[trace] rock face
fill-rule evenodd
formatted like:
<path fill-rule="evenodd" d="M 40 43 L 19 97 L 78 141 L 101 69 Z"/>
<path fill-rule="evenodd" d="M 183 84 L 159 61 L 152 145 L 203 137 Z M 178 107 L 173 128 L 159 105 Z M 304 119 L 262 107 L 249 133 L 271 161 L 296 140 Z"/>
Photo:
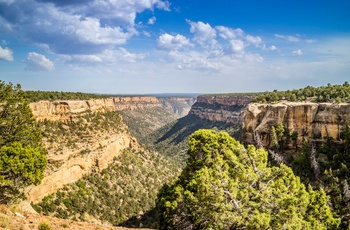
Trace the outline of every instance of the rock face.
<path fill-rule="evenodd" d="M 47 158 L 49 163 L 45 171 L 45 177 L 40 185 L 36 186 L 32 186 L 27 189 L 26 194 L 29 202 L 38 203 L 46 196 L 56 191 L 61 188 L 66 184 L 74 182 L 78 180 L 83 176 L 91 173 L 95 171 L 99 171 L 107 167 L 112 161 L 114 157 L 119 155 L 125 148 L 139 148 L 136 139 L 130 135 L 125 125 L 121 124 L 119 131 L 114 132 L 103 130 L 93 134 L 90 139 L 82 139 L 74 144 L 78 147 L 74 148 L 69 148 L 59 143 L 49 143 L 48 140 L 45 144 L 48 150 Z M 115 97 L 103 99 L 42 101 L 31 103 L 30 107 L 37 121 L 42 121 L 46 120 L 51 121 L 74 122 L 78 120 L 88 112 L 104 112 L 128 110 L 133 111 L 154 108 L 163 106 L 172 111 L 176 111 L 180 113 L 184 113 L 190 109 L 191 99 L 177 98 L 168 98 L 165 100 L 150 96 L 134 96 L 132 97 Z"/>
<path fill-rule="evenodd" d="M 195 100 L 194 98 L 177 98 L 173 97 L 165 98 L 158 98 L 151 96 L 127 96 L 125 97 L 114 97 L 102 99 L 79 100 L 51 101 L 42 101 L 30 103 L 30 107 L 34 115 L 37 120 L 45 120 L 62 121 L 71 119 L 74 114 L 82 113 L 87 111 L 96 112 L 118 111 L 127 110 L 132 110 L 130 111 L 161 107 L 180 116 L 181 117 L 187 115 L 187 114 Z"/>
<path fill-rule="evenodd" d="M 128 110 L 145 109 L 150 108 L 161 107 L 161 105 L 159 101 L 156 97 L 150 96 L 134 96 L 130 97 L 114 97 L 114 99 L 115 111 Z"/>
<path fill-rule="evenodd" d="M 244 107 L 251 102 L 251 97 L 235 96 L 198 96 L 196 103 L 192 107 L 189 113 L 194 115 L 201 119 L 210 121 L 215 122 L 222 122 L 235 124 L 239 124 L 243 123 L 244 117 Z"/>
<path fill-rule="evenodd" d="M 91 153 L 83 155 L 78 153 L 81 150 L 67 151 L 62 155 L 55 155 L 49 151 L 47 159 L 48 158 L 49 165 L 45 172 L 45 176 L 40 185 L 36 186 L 32 186 L 27 189 L 26 194 L 28 201 L 35 203 L 39 202 L 46 196 L 65 186 L 63 185 L 75 182 L 85 175 L 104 169 L 113 161 L 113 158 L 121 154 L 122 150 L 128 148 L 137 148 L 138 145 L 135 138 L 125 132 L 112 135 L 101 134 L 96 138 L 96 142 L 91 144 L 87 143 L 87 147 L 91 150 Z"/>
<path fill-rule="evenodd" d="M 254 103 L 250 104 L 246 107 L 244 124 L 245 140 L 251 144 L 255 142 L 258 134 L 264 147 L 270 146 L 271 139 L 270 137 L 271 127 L 278 123 L 282 123 L 285 129 L 285 133 L 288 134 L 295 132 L 299 133 L 297 142 L 300 144 L 304 137 L 315 139 L 322 139 L 326 137 L 331 137 L 337 140 L 341 140 L 341 134 L 345 124 L 350 124 L 350 103 L 344 103 L 337 104 L 327 103 L 295 102 L 282 102 L 275 104 L 258 104 Z M 291 147 L 292 143 L 289 143 L 289 147 Z"/>
<path fill-rule="evenodd" d="M 159 102 L 156 97 L 113 97 L 111 98 L 99 99 L 81 100 L 49 101 L 42 101 L 30 103 L 30 107 L 34 115 L 37 120 L 45 120 L 43 119 L 52 120 L 69 120 L 70 116 L 74 116 L 74 114 L 82 113 L 87 111 L 96 112 L 118 111 L 125 110 L 131 110 L 149 108 L 162 106 Z"/>
<path fill-rule="evenodd" d="M 196 99 L 194 98 L 182 97 L 160 97 L 162 98 L 158 98 L 158 99 L 161 104 L 163 108 L 179 116 L 180 117 L 186 116 L 189 112 L 191 108 L 191 107 L 195 102 Z"/>

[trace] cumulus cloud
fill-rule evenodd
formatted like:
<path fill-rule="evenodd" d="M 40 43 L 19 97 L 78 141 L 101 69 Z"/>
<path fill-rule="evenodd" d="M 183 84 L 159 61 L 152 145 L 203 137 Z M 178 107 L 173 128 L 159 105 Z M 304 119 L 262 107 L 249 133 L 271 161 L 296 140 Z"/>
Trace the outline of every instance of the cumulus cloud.
<path fill-rule="evenodd" d="M 272 51 L 277 50 L 277 47 L 274 45 L 270 46 L 267 48 Z"/>
<path fill-rule="evenodd" d="M 120 0 L 116 1 L 106 0 L 77 0 L 73 1 L 65 0 L 40 0 L 41 2 L 48 3 L 53 3 L 57 7 L 61 9 L 65 12 L 76 15 L 82 15 L 85 17 L 92 17 L 101 19 L 102 21 L 110 23 L 111 22 L 116 23 L 120 25 L 125 25 L 125 24 L 133 26 L 135 22 L 136 14 L 148 9 L 152 10 L 156 8 L 164 10 L 169 11 L 170 4 L 168 1 L 156 0 L 144 0 L 140 1 Z"/>
<path fill-rule="evenodd" d="M 155 24 L 156 20 L 156 17 L 152 16 L 154 17 L 152 17 L 149 19 L 147 24 L 151 25 Z"/>
<path fill-rule="evenodd" d="M 159 37 L 157 41 L 157 46 L 159 49 L 168 50 L 177 50 L 183 47 L 190 46 L 192 45 L 189 40 L 185 36 L 178 34 L 174 36 L 166 33 L 159 36 Z"/>
<path fill-rule="evenodd" d="M 228 27 L 222 26 L 216 26 L 215 29 L 217 30 L 220 37 L 226 40 L 230 40 L 243 37 L 244 36 L 244 32 L 243 30 L 239 28 L 233 29 Z"/>
<path fill-rule="evenodd" d="M 86 55 L 82 54 L 72 55 L 60 55 L 61 59 L 65 61 L 68 64 L 75 67 L 78 66 L 93 67 L 100 64 L 109 65 L 114 65 L 114 64 L 119 62 L 120 64 L 121 62 L 128 63 L 134 63 L 145 58 L 148 54 L 140 53 L 131 53 L 124 48 L 121 47 L 115 50 L 105 50 L 101 53 L 97 54 L 91 54 Z"/>
<path fill-rule="evenodd" d="M 297 42 L 301 41 L 300 38 L 299 38 L 295 36 L 285 35 L 275 34 L 275 37 L 284 39 L 291 42 Z"/>
<path fill-rule="evenodd" d="M 212 71 L 220 71 L 224 69 L 229 68 L 234 65 L 239 65 L 245 62 L 247 63 L 254 62 L 261 62 L 265 59 L 258 53 L 256 53 L 257 48 L 264 50 L 266 48 L 261 37 L 247 34 L 240 28 L 232 28 L 219 25 L 219 26 L 212 27 L 210 24 L 199 21 L 195 22 L 187 20 L 187 22 L 190 26 L 190 31 L 194 36 L 191 38 L 187 38 L 181 35 L 172 35 L 165 33 L 160 36 L 157 41 L 157 48 L 165 52 L 164 60 L 174 63 L 177 69 L 186 69 Z M 253 49 L 249 48 L 253 45 Z M 187 49 L 180 49 L 185 47 Z"/>
<path fill-rule="evenodd" d="M 193 40 L 197 42 L 202 45 L 209 45 L 213 46 L 217 43 L 216 40 L 216 30 L 212 27 L 211 27 L 209 23 L 204 23 L 200 21 L 196 22 L 194 22 L 187 20 L 187 22 L 190 26 L 190 32 L 194 34 L 194 36 Z"/>
<path fill-rule="evenodd" d="M 292 51 L 293 54 L 299 56 L 303 55 L 303 51 L 301 49 L 297 49 L 299 50 Z"/>
<path fill-rule="evenodd" d="M 230 47 L 232 52 L 235 53 L 244 53 L 245 46 L 244 41 L 240 40 L 233 39 L 231 40 L 230 41 L 231 46 Z"/>
<path fill-rule="evenodd" d="M 22 0 L 8 1 L 0 1 L 0 30 L 4 34 L 8 35 L 32 45 L 36 45 L 52 53 L 60 55 L 94 55 L 98 56 L 107 50 L 115 50 L 117 46 L 122 46 L 132 37 L 139 34 L 136 28 L 135 23 L 136 15 L 146 10 L 154 10 L 154 8 L 165 10 L 169 10 L 170 3 L 165 0 L 146 0 L 138 1 L 120 0 L 116 1 L 104 0 L 77 0 L 73 1 L 63 0 Z M 154 23 L 156 18 L 152 17 L 150 21 Z"/>
<path fill-rule="evenodd" d="M 8 61 L 12 61 L 14 60 L 13 57 L 13 51 L 6 47 L 4 48 L 3 49 L 0 45 L 0 60 Z"/>
<path fill-rule="evenodd" d="M 254 45 L 257 46 L 261 44 L 262 43 L 262 39 L 258 36 L 254 36 L 248 35 L 247 34 L 246 39 L 249 43 Z"/>
<path fill-rule="evenodd" d="M 39 54 L 35 52 L 30 52 L 29 54 L 28 52 L 27 58 L 25 61 L 26 65 L 25 70 L 32 71 L 51 71 L 55 69 L 53 63 L 43 55 Z"/>

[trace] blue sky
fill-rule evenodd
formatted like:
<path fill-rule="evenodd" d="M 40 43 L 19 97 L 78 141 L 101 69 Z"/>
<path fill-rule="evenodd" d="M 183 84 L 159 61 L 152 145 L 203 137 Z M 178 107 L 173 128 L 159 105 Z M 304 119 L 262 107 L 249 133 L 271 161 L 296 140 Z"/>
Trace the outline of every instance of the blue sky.
<path fill-rule="evenodd" d="M 263 91 L 276 89 L 280 90 L 300 88 L 309 85 L 341 84 L 350 79 L 350 1 L 346 0 L 293 1 L 269 0 L 264 1 L 250 0 L 223 0 L 215 1 L 179 0 L 0 0 L 0 80 L 21 84 L 24 90 L 80 91 L 85 92 L 127 94 L 168 93 L 211 93 Z"/>

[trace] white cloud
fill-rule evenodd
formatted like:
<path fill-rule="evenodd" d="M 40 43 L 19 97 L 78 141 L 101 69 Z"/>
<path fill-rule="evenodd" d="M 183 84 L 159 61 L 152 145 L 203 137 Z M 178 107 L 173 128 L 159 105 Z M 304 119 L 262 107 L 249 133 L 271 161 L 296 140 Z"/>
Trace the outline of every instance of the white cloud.
<path fill-rule="evenodd" d="M 262 39 L 258 36 L 255 36 L 247 35 L 246 38 L 247 41 L 252 44 L 256 46 L 260 45 L 262 43 Z"/>
<path fill-rule="evenodd" d="M 265 61 L 264 59 L 260 54 L 256 52 L 258 47 L 262 50 L 266 49 L 262 39 L 258 36 L 247 34 L 240 28 L 233 28 L 222 26 L 211 27 L 210 24 L 199 21 L 200 22 L 194 22 L 187 20 L 187 22 L 190 26 L 190 31 L 193 35 L 192 40 L 200 45 L 191 44 L 189 39 L 181 35 L 171 35 L 166 33 L 161 35 L 157 41 L 157 45 L 158 49 L 165 51 L 163 60 L 174 64 L 177 69 L 185 70 L 185 69 L 213 71 L 221 71 L 236 65 L 241 65 L 242 63 L 259 62 Z M 249 45 L 254 45 L 256 48 L 251 49 Z M 186 47 L 185 51 L 180 49 Z"/>
<path fill-rule="evenodd" d="M 222 26 L 216 26 L 215 28 L 218 32 L 219 36 L 226 40 L 229 40 L 243 37 L 244 36 L 244 32 L 243 30 L 239 28 L 233 29 L 228 27 Z"/>
<path fill-rule="evenodd" d="M 271 46 L 270 45 L 268 49 L 272 51 L 277 50 L 277 47 L 274 45 Z"/>
<path fill-rule="evenodd" d="M 138 1 L 132 0 L 133 1 L 127 0 L 77 0 L 73 1 L 61 0 L 38 0 L 42 2 L 54 3 L 56 7 L 62 9 L 62 11 L 67 12 L 73 15 L 81 15 L 85 17 L 92 17 L 101 19 L 105 22 L 110 23 L 121 25 L 128 25 L 133 26 L 135 22 L 136 14 L 148 9 L 153 11 L 155 7 L 156 8 L 163 10 L 169 11 L 170 4 L 168 1 L 156 0 L 142 0 Z"/>
<path fill-rule="evenodd" d="M 169 10 L 170 4 L 167 0 L 144 0 L 140 1 L 120 0 L 77 0 L 73 1 L 65 0 L 26 0 L 6 1 L 2 0 L 0 3 L 0 31 L 4 34 L 25 42 L 31 45 L 35 45 L 50 53 L 65 56 L 65 60 L 70 54 L 74 60 L 78 56 L 87 58 L 89 64 L 93 59 L 98 63 L 104 63 L 106 51 L 120 54 L 121 51 L 119 47 L 125 45 L 130 38 L 139 34 L 137 30 L 139 26 L 135 24 L 136 15 L 146 10 L 152 11 L 156 8 L 163 10 Z M 115 58 L 120 58 L 125 62 L 125 56 L 121 55 L 114 55 Z M 152 17 L 149 22 L 154 23 L 156 18 Z"/>
<path fill-rule="evenodd" d="M 284 39 L 291 42 L 299 42 L 301 41 L 300 38 L 294 36 L 286 35 L 275 34 L 275 37 Z"/>
<path fill-rule="evenodd" d="M 211 27 L 209 23 L 204 23 L 200 21 L 196 22 L 194 22 L 187 20 L 187 23 L 190 24 L 190 32 L 194 34 L 194 36 L 193 40 L 204 46 L 208 45 L 213 46 L 215 46 L 217 42 L 216 39 L 216 31 L 215 29 Z"/>
<path fill-rule="evenodd" d="M 297 49 L 299 50 L 292 51 L 293 54 L 299 56 L 303 55 L 303 51 L 301 49 Z"/>
<path fill-rule="evenodd" d="M 148 24 L 151 25 L 155 24 L 156 20 L 156 17 L 154 16 L 152 17 L 148 20 Z"/>
<path fill-rule="evenodd" d="M 54 64 L 48 59 L 43 55 L 39 54 L 35 52 L 32 52 L 28 53 L 26 61 L 25 60 L 26 65 L 25 70 L 32 71 L 51 71 L 55 69 Z"/>
<path fill-rule="evenodd" d="M 13 51 L 6 47 L 4 48 L 3 49 L 0 45 L 0 60 L 8 61 L 12 61 L 14 60 L 13 57 Z"/>
<path fill-rule="evenodd" d="M 90 67 L 94 67 L 101 64 L 106 65 L 113 65 L 116 63 L 135 63 L 140 60 L 144 59 L 147 55 L 143 53 L 131 53 L 124 48 L 119 47 L 121 48 L 119 48 L 115 50 L 108 50 L 108 49 L 98 54 L 78 55 L 60 55 L 61 58 L 68 64 L 74 67 L 81 66 Z"/>
<path fill-rule="evenodd" d="M 157 41 L 157 46 L 159 49 L 168 50 L 177 50 L 183 47 L 192 45 L 189 40 L 185 36 L 178 34 L 174 36 L 166 33 L 159 36 L 159 37 Z"/>
<path fill-rule="evenodd" d="M 241 40 L 236 40 L 234 39 L 230 41 L 231 47 L 231 51 L 234 53 L 244 53 L 245 45 L 243 41 Z"/>

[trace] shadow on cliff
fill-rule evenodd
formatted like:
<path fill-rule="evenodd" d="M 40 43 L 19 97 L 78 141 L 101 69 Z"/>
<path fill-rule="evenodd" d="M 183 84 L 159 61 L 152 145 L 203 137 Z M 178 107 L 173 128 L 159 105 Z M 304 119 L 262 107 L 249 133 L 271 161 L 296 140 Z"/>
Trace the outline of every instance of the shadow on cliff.
<path fill-rule="evenodd" d="M 156 208 L 152 208 L 154 209 L 149 210 L 139 217 L 134 216 L 123 222 L 117 225 L 119 226 L 129 228 L 144 228 L 157 229 L 158 227 L 157 213 L 157 209 Z"/>
<path fill-rule="evenodd" d="M 174 144 L 179 144 L 185 141 L 187 142 L 188 137 L 194 132 L 199 129 L 212 129 L 220 131 L 225 131 L 238 140 L 240 140 L 242 135 L 241 134 L 241 125 L 234 125 L 222 122 L 213 122 L 205 120 L 200 119 L 194 115 L 188 115 L 179 119 L 175 123 L 166 126 L 159 130 L 158 131 L 159 134 L 163 134 L 156 140 L 155 145 L 165 141 Z"/>

